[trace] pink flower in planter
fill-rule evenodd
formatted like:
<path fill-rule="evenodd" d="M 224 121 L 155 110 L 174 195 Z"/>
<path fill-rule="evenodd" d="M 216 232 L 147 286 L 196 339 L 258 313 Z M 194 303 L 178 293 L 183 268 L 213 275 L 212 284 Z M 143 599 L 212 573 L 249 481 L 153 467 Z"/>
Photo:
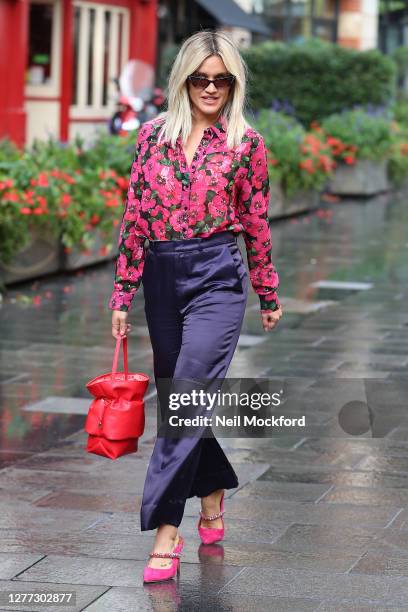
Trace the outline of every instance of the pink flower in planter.
<path fill-rule="evenodd" d="M 344 162 L 349 165 L 353 165 L 355 162 L 356 161 L 354 156 L 348 156 L 344 157 Z"/>
<path fill-rule="evenodd" d="M 68 206 L 71 202 L 71 197 L 69 194 L 65 193 L 63 194 L 62 194 L 60 202 L 62 206 Z"/>
<path fill-rule="evenodd" d="M 19 197 L 17 192 L 6 192 L 5 194 L 4 192 L 3 198 L 11 202 L 17 202 L 19 201 Z"/>
<path fill-rule="evenodd" d="M 117 207 L 119 206 L 119 202 L 118 198 L 110 198 L 105 200 L 105 206 L 108 207 Z"/>
<path fill-rule="evenodd" d="M 128 187 L 128 181 L 126 178 L 122 177 L 118 177 L 116 180 L 117 185 L 119 186 L 122 191 L 126 191 Z"/>
<path fill-rule="evenodd" d="M 299 163 L 300 168 L 311 174 L 315 173 L 315 169 L 313 164 L 313 160 L 309 158 L 305 160 L 304 160 Z"/>
<path fill-rule="evenodd" d="M 7 179 L 4 181 L 0 181 L 0 189 L 4 189 L 13 187 L 14 183 L 13 179 Z"/>

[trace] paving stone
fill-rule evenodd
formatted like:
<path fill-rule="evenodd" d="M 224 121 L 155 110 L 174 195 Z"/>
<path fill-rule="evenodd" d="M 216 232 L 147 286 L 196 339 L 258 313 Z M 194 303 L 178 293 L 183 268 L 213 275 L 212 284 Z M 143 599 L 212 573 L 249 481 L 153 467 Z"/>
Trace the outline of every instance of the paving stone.
<path fill-rule="evenodd" d="M 301 524 L 292 524 L 282 536 L 274 542 L 274 548 L 280 550 L 306 552 L 317 552 L 322 550 L 333 549 L 347 550 L 350 553 L 362 554 L 373 541 L 376 535 L 376 530 L 357 526 L 347 527 L 345 524 L 338 528 L 336 524 L 331 525 Z"/>
<path fill-rule="evenodd" d="M 93 471 L 87 472 L 68 472 L 43 469 L 39 470 L 33 469 L 27 469 L 14 467 L 0 473 L 0 487 L 9 490 L 15 490 L 19 489 L 24 490 L 31 489 L 35 490 L 36 485 L 39 481 L 43 486 L 45 484 L 53 490 L 60 490 L 64 491 L 71 490 L 88 492 L 91 490 L 100 491 L 104 490 L 111 491 L 124 491 L 138 493 L 143 485 L 146 471 L 146 466 L 144 465 L 139 469 L 136 463 L 135 468 L 131 470 L 121 470 L 116 473 L 112 472 L 105 474 Z"/>
<path fill-rule="evenodd" d="M 408 477 L 404 474 L 375 470 L 369 471 L 340 469 L 335 466 L 324 467 L 322 466 L 314 466 L 313 472 L 310 469 L 297 467 L 296 469 L 279 469 L 276 467 L 269 468 L 262 476 L 260 480 L 284 482 L 325 483 L 354 486 L 371 487 L 398 488 L 408 488 Z"/>
<path fill-rule="evenodd" d="M 393 440 L 391 434 L 383 438 L 374 438 L 350 437 L 346 439 L 341 439 L 335 440 L 331 437 L 309 438 L 304 438 L 297 448 L 301 449 L 312 450 L 316 452 L 322 452 L 335 450 L 341 453 L 358 452 L 364 455 L 381 453 L 393 456 L 405 456 L 408 452 L 408 429 L 406 441 Z"/>
<path fill-rule="evenodd" d="M 142 577 L 145 561 L 133 561 L 118 559 L 102 559 L 90 557 L 69 557 L 54 555 L 50 555 L 19 575 L 19 580 L 51 581 L 57 584 L 68 580 L 73 584 L 106 585 L 128 587 L 142 587 Z M 191 564 L 186 561 L 182 561 L 183 583 L 180 596 L 183 590 L 189 591 L 193 588 L 198 595 L 201 589 L 207 589 L 211 592 L 216 592 L 234 578 L 240 570 L 224 562 L 220 564 L 220 558 L 210 557 L 204 565 Z"/>
<path fill-rule="evenodd" d="M 371 612 L 373 609 L 377 612 L 404 612 L 405 608 L 398 606 L 379 605 L 372 603 L 366 606 L 365 605 L 345 604 L 335 604 L 327 603 L 323 602 L 316 610 L 319 612 Z"/>
<path fill-rule="evenodd" d="M 42 555 L 34 554 L 0 553 L 0 580 L 10 580 L 18 574 L 37 562 L 42 559 Z"/>
<path fill-rule="evenodd" d="M 366 552 L 362 557 L 352 568 L 350 573 L 357 574 L 363 574 L 387 576 L 404 576 L 408 577 L 408 552 L 404 552 L 399 550 L 400 551 L 381 554 L 371 551 Z"/>
<path fill-rule="evenodd" d="M 2 503 L 9 505 L 15 504 L 17 500 L 29 502 L 34 502 L 42 498 L 47 495 L 52 491 L 43 489 L 30 488 L 26 487 L 22 489 L 13 489 L 0 487 L 0 492 Z"/>
<path fill-rule="evenodd" d="M 367 526 L 370 530 L 388 525 L 401 508 L 376 506 L 374 509 L 371 505 L 364 506 L 351 504 L 309 503 L 305 502 L 297 503 L 289 501 L 271 500 L 257 500 L 255 504 L 249 504 L 247 498 L 237 498 L 233 495 L 225 504 L 226 517 L 239 518 L 246 520 L 259 521 L 264 524 L 269 520 L 285 520 L 298 523 L 305 523 L 325 525 L 329 527 L 336 524 L 343 526 L 351 525 Z M 195 508 L 186 505 L 185 516 L 196 515 L 199 507 L 198 502 Z"/>
<path fill-rule="evenodd" d="M 258 521 L 252 521 L 236 519 L 229 517 L 227 529 L 228 533 L 227 537 L 228 541 L 242 541 L 242 533 L 245 529 L 245 538 L 247 542 L 256 542 L 271 543 L 284 533 L 287 528 L 292 522 L 286 518 L 277 518 L 273 517 L 266 523 L 261 523 Z M 107 537 L 111 536 L 116 533 L 124 536 L 129 535 L 137 535 L 148 539 L 152 539 L 152 533 L 148 532 L 140 532 L 140 519 L 139 515 L 124 513 L 114 513 L 105 516 L 104 518 L 84 530 Z M 185 538 L 195 543 L 199 543 L 197 530 L 198 512 L 198 503 L 197 508 L 194 512 L 194 516 L 184 516 L 180 531 Z"/>
<path fill-rule="evenodd" d="M 304 467 L 308 465 L 312 467 L 315 465 L 333 465 L 351 468 L 358 463 L 364 458 L 362 453 L 356 452 L 347 452 L 337 451 L 334 447 L 330 452 L 329 450 L 320 452 L 312 450 L 305 449 L 299 448 L 289 450 L 276 448 L 267 449 L 263 448 L 249 451 L 241 451 L 238 453 L 231 453 L 231 460 L 239 459 L 251 462 L 263 460 L 271 465 L 278 465 L 284 469 L 297 466 Z"/>
<path fill-rule="evenodd" d="M 323 599 L 337 605 L 341 603 L 363 605 L 377 604 L 382 605 L 405 605 L 408 599 L 408 578 L 358 575 L 300 570 L 295 571 L 291 570 L 273 569 L 256 567 L 244 569 L 237 578 L 228 584 L 223 590 L 223 594 L 234 593 L 252 594 L 256 595 L 296 597 Z"/>
<path fill-rule="evenodd" d="M 326 484 L 312 484 L 278 482 L 256 481 L 238 490 L 234 495 L 234 498 L 239 499 L 245 498 L 250 502 L 259 503 L 259 499 L 288 501 L 307 502 L 315 502 L 331 490 L 331 486 Z"/>
<path fill-rule="evenodd" d="M 101 517 L 102 511 L 96 511 L 96 512 L 49 508 L 45 513 L 44 509 L 34 507 L 28 503 L 19 501 L 13 504 L 7 504 L 2 502 L 2 511 L 0 514 L 0 529 L 18 529 L 25 528 L 29 529 L 33 528 L 38 529 L 44 527 L 48 530 L 61 530 L 61 524 L 76 531 L 88 526 Z"/>
<path fill-rule="evenodd" d="M 108 512 L 118 511 L 127 512 L 134 512 L 139 511 L 141 502 L 141 496 L 120 494 L 120 496 L 111 493 L 89 494 L 66 490 L 62 492 L 48 494 L 35 502 L 36 507 L 68 508 L 71 509 L 103 511 Z"/>
<path fill-rule="evenodd" d="M 86 606 L 107 591 L 107 587 L 101 587 L 92 585 L 90 586 L 78 584 L 76 585 L 65 583 L 58 584 L 45 582 L 21 582 L 18 580 L 0 580 L 0 594 L 9 591 L 13 592 L 44 593 L 75 593 L 76 597 L 76 605 L 66 605 L 59 604 L 55 605 L 47 604 L 46 608 L 47 612 L 79 612 L 85 609 Z M 22 604 L 18 604 L 18 610 L 26 612 L 44 612 L 44 603 L 34 604 L 36 603 L 27 603 L 26 605 Z M 3 610 L 16 610 L 16 604 L 12 604 L 6 605 L 2 602 Z"/>
<path fill-rule="evenodd" d="M 321 496 L 319 501 L 327 503 L 344 503 L 369 505 L 370 504 L 375 504 L 383 506 L 404 507 L 408 506 L 408 490 L 404 489 L 397 489 L 373 487 L 340 487 L 335 486 Z"/>
<path fill-rule="evenodd" d="M 408 473 L 408 453 L 407 456 L 396 457 L 394 456 L 370 456 L 362 458 L 356 465 L 356 469 L 367 470 L 381 470 L 389 472 Z"/>
<path fill-rule="evenodd" d="M 149 585 L 141 592 L 128 588 L 114 587 L 87 608 L 87 612 L 149 612 L 160 609 L 169 612 L 206 612 L 223 611 L 246 612 L 250 610 L 254 612 L 265 612 L 265 610 L 272 610 L 282 612 L 308 612 L 316 609 L 319 601 L 305 598 L 267 597 L 224 595 L 220 594 L 216 596 L 211 592 L 204 589 L 196 595 L 193 589 L 189 590 L 187 597 L 182 598 L 183 592 L 179 587 L 170 583 L 165 586 Z"/>

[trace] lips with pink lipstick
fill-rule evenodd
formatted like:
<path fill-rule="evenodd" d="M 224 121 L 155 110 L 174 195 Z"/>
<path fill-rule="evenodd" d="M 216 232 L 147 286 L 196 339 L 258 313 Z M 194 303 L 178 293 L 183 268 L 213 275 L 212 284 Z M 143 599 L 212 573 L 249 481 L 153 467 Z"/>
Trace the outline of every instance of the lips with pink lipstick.
<path fill-rule="evenodd" d="M 218 101 L 218 98 L 213 97 L 209 96 L 203 96 L 202 98 L 206 104 L 212 104 Z"/>

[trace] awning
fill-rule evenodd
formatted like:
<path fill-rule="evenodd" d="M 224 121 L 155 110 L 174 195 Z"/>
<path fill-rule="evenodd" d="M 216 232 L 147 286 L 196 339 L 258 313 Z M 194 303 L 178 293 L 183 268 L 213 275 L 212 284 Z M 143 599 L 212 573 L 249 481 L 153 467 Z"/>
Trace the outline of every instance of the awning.
<path fill-rule="evenodd" d="M 221 25 L 245 28 L 254 33 L 269 35 L 271 30 L 256 16 L 246 12 L 233 0 L 197 0 L 197 2 L 200 6 L 214 17 Z"/>

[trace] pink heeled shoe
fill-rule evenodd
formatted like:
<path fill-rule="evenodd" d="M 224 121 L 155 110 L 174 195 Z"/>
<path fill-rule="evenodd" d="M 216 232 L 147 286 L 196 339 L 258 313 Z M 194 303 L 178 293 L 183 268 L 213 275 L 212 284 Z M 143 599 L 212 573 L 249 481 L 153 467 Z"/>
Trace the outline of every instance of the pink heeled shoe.
<path fill-rule="evenodd" d="M 220 505 L 220 512 L 214 515 L 208 516 L 204 515 L 200 509 L 200 517 L 197 526 L 198 532 L 200 537 L 203 544 L 212 544 L 218 541 L 223 540 L 225 532 L 224 519 L 223 521 L 224 509 L 224 491 L 221 496 Z M 221 518 L 222 522 L 222 528 L 205 528 L 200 526 L 202 520 L 211 521 L 219 518 Z"/>
<path fill-rule="evenodd" d="M 184 544 L 184 539 L 179 535 L 179 542 L 174 548 L 172 552 L 163 552 L 165 553 L 156 552 L 150 553 L 148 557 L 171 558 L 172 562 L 171 566 L 164 568 L 152 568 L 147 565 L 144 569 L 143 578 L 143 583 L 159 582 L 171 579 L 176 575 L 179 576 L 180 572 L 180 560 L 181 554 Z"/>

